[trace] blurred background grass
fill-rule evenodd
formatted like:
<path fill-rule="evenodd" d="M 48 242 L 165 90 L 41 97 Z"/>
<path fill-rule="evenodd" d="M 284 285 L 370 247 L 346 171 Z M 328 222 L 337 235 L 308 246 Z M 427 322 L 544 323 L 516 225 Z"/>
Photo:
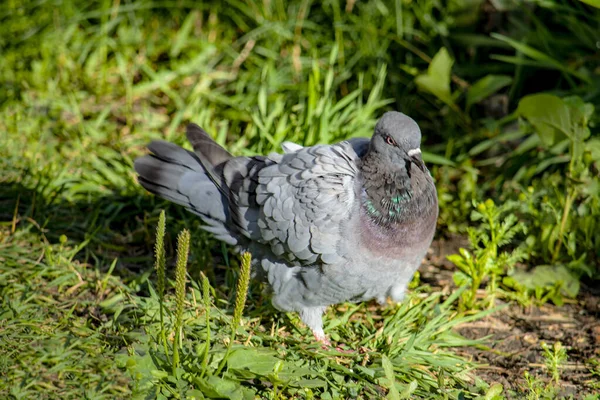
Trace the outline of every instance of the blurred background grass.
<path fill-rule="evenodd" d="M 148 195 L 137 185 L 131 163 L 149 140 L 162 138 L 186 146 L 182 128 L 188 121 L 200 124 L 233 153 L 248 155 L 278 151 L 281 142 L 288 139 L 306 145 L 370 135 L 377 119 L 386 109 L 400 110 L 415 119 L 423 130 L 425 158 L 435 178 L 440 198 L 439 238 L 458 235 L 470 237 L 470 247 L 452 258 L 458 269 L 454 281 L 465 288 L 448 309 L 449 325 L 502 299 L 522 304 L 557 303 L 577 295 L 581 284 L 596 285 L 599 271 L 600 145 L 597 110 L 600 103 L 600 10 L 587 2 L 559 0 L 529 1 L 323 1 L 201 2 L 179 1 L 6 1 L 0 12 L 0 169 L 0 286 L 3 298 L 0 374 L 9 378 L 0 393 L 23 399 L 40 392 L 76 397 L 126 397 L 136 393 L 181 397 L 193 386 L 195 396 L 227 397 L 211 383 L 198 383 L 193 369 L 176 376 L 158 374 L 165 365 L 146 357 L 143 365 L 137 357 L 153 348 L 152 333 L 157 321 L 152 301 L 158 301 L 151 287 L 153 231 L 161 208 L 168 210 L 167 253 L 173 255 L 175 233 L 185 226 L 193 232 L 189 277 L 195 283 L 203 270 L 213 285 L 215 322 L 227 317 L 237 272 L 221 266 L 230 265 L 228 250 L 200 231 L 199 222 L 179 209 Z M 221 377 L 265 396 L 280 385 L 274 396 L 328 398 L 385 395 L 470 397 L 497 392 L 486 383 L 456 375 L 457 358 L 445 365 L 433 349 L 440 345 L 436 333 L 419 339 L 424 376 L 404 369 L 394 357 L 413 348 L 402 341 L 374 344 L 373 371 L 351 374 L 353 365 L 371 366 L 371 362 L 351 356 L 347 372 L 311 350 L 307 354 L 297 320 L 277 317 L 256 285 L 250 292 L 251 336 L 262 338 L 256 347 L 289 348 L 280 358 L 292 366 L 312 369 L 290 377 L 322 380 L 307 392 L 280 378 Z M 356 350 L 367 345 L 375 331 L 353 332 L 340 326 L 344 313 L 330 317 L 331 335 Z M 409 303 L 431 316 L 420 322 L 417 315 L 398 323 L 422 332 L 424 324 L 438 324 L 428 310 L 435 305 L 416 295 Z M 392 360 L 399 390 L 389 380 L 388 357 Z M 275 339 L 265 329 L 286 329 L 289 336 Z M 473 344 L 444 337 L 441 346 Z M 489 295 L 476 302 L 475 291 L 483 286 Z M 427 293 L 427 287 L 416 284 L 416 293 Z M 118 355 L 133 357 L 117 365 Z M 382 326 L 359 320 L 376 330 Z M 549 96 L 523 98 L 542 92 Z"/>

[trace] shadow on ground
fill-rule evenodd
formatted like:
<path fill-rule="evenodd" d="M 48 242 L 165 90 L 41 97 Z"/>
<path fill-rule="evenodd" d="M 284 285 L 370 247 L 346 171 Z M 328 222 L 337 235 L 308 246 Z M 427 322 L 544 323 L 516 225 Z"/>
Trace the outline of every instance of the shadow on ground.
<path fill-rule="evenodd" d="M 116 269 L 112 272 L 127 281 L 153 269 L 153 249 L 156 226 L 160 210 L 165 209 L 167 216 L 167 235 L 165 241 L 168 259 L 172 259 L 175 253 L 176 239 L 178 232 L 185 227 L 191 231 L 193 240 L 190 259 L 190 274 L 194 275 L 202 271 L 215 278 L 213 268 L 223 263 L 224 248 L 207 234 L 200 229 L 200 221 L 182 208 L 143 193 L 131 196 L 109 195 L 100 197 L 92 196 L 88 199 L 72 202 L 64 199 L 59 191 L 50 196 L 44 195 L 44 188 L 28 188 L 17 182 L 1 182 L 0 187 L 0 223 L 10 226 L 11 230 L 30 229 L 38 235 L 39 239 L 51 243 L 58 243 L 62 234 L 67 237 L 68 245 L 75 247 L 87 242 L 77 254 L 75 259 L 94 266 L 103 272 L 107 271 L 114 259 L 118 259 Z"/>

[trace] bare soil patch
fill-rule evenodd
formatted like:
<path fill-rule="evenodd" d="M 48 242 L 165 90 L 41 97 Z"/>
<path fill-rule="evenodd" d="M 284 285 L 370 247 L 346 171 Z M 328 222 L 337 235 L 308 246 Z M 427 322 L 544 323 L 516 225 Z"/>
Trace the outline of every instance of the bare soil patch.
<path fill-rule="evenodd" d="M 457 350 L 466 357 L 470 357 L 480 365 L 477 374 L 489 383 L 500 382 L 510 398 L 521 398 L 515 392 L 522 393 L 527 386 L 524 376 L 526 370 L 530 375 L 537 376 L 545 382 L 550 382 L 550 375 L 545 365 L 544 351 L 541 345 L 543 341 L 551 346 L 558 341 L 567 349 L 567 361 L 560 367 L 559 397 L 568 396 L 578 399 L 590 394 L 600 394 L 600 287 L 583 282 L 579 296 L 575 299 L 566 299 L 565 305 L 557 306 L 550 303 L 540 306 L 523 307 L 515 303 L 508 305 L 498 299 L 497 306 L 506 306 L 485 319 L 462 325 L 457 332 L 470 339 L 489 337 L 484 348 L 467 347 Z M 421 280 L 440 290 L 449 289 L 454 285 L 452 279 L 454 268 L 446 259 L 446 255 L 451 254 L 466 244 L 462 238 L 435 241 L 428 262 L 420 268 Z"/>

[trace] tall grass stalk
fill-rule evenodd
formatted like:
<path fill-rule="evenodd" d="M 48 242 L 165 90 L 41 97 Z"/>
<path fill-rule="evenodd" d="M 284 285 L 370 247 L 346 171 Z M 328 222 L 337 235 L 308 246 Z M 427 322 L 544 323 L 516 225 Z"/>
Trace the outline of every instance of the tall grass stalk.
<path fill-rule="evenodd" d="M 211 333 L 210 328 L 210 311 L 211 307 L 210 294 L 210 284 L 208 279 L 202 272 L 202 285 L 203 303 L 205 310 L 205 318 L 206 330 L 205 341 L 204 354 L 202 359 L 201 378 L 203 377 L 208 369 L 209 354 L 210 348 Z"/>
<path fill-rule="evenodd" d="M 188 257 L 190 238 L 190 232 L 185 228 L 178 236 L 177 256 L 176 267 L 176 309 L 175 332 L 175 340 L 173 346 L 173 374 L 176 375 L 176 370 L 179 365 L 179 348 L 181 345 L 183 322 L 183 312 L 185 296 L 185 284 L 186 268 Z"/>
<path fill-rule="evenodd" d="M 231 333 L 226 353 L 221 362 L 217 371 L 217 375 L 221 372 L 225 364 L 230 353 L 233 342 L 235 339 L 237 328 L 240 324 L 243 310 L 245 306 L 246 299 L 249 286 L 251 266 L 251 254 L 245 251 L 241 256 L 241 261 L 240 276 L 239 276 L 236 288 L 236 295 L 233 318 L 231 325 Z"/>
<path fill-rule="evenodd" d="M 164 241 L 166 226 L 165 213 L 163 209 L 160 214 L 156 232 L 155 255 L 155 267 L 157 275 L 157 290 L 159 298 L 160 328 L 160 337 L 164 348 L 165 354 L 168 354 L 168 347 L 165 333 L 164 320 L 164 303 L 165 281 L 165 266 L 166 262 L 165 258 Z"/>

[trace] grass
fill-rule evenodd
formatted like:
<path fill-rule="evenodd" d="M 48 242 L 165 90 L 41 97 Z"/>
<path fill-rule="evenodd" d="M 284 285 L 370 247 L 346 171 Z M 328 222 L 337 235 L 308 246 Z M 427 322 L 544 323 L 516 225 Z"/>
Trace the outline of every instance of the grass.
<path fill-rule="evenodd" d="M 216 398 L 522 398 L 555 389 L 532 373 L 517 393 L 479 378 L 475 363 L 457 356 L 454 347 L 482 345 L 459 336 L 453 328 L 495 311 L 496 299 L 523 304 L 560 303 L 577 295 L 581 282 L 597 282 L 599 274 L 600 154 L 597 110 L 600 105 L 600 73 L 596 34 L 600 25 L 600 10 L 579 1 L 529 2 L 498 11 L 479 1 L 464 6 L 459 2 L 352 1 L 236 2 L 220 3 L 40 0 L 8 3 L 0 12 L 0 139 L 2 147 L 0 162 L 0 376 L 0 397 L 15 398 Z M 188 121 L 200 124 L 234 154 L 254 155 L 278 150 L 284 139 L 308 145 L 370 135 L 377 118 L 387 109 L 399 109 L 419 121 L 424 135 L 423 151 L 437 184 L 441 211 L 437 237 L 469 234 L 471 246 L 452 258 L 457 265 L 456 286 L 441 294 L 416 280 L 405 303 L 386 307 L 342 304 L 327 311 L 325 331 L 348 352 L 321 350 L 295 316 L 274 312 L 259 282 L 250 282 L 245 309 L 236 286 L 240 275 L 237 256 L 202 231 L 196 217 L 145 193 L 136 182 L 131 163 L 151 139 L 165 139 L 186 146 L 182 128 Z M 185 229 L 190 235 L 189 262 L 174 263 L 177 235 Z M 548 347 L 549 366 L 555 381 L 563 354 Z M 156 249 L 158 280 L 153 269 L 156 237 L 165 237 Z M 487 290 L 482 302 L 475 297 L 481 287 Z M 164 234 L 155 234 L 157 225 L 165 223 Z"/>

